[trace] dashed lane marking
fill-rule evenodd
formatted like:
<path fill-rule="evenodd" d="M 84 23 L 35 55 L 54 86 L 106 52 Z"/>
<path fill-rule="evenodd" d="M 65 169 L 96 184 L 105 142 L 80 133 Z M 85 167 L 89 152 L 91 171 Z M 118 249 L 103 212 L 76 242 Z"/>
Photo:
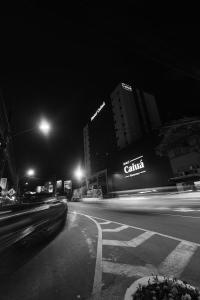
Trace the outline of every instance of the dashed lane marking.
<path fill-rule="evenodd" d="M 128 241 L 112 240 L 107 240 L 103 239 L 103 245 L 112 246 L 130 247 L 136 247 L 140 245 L 154 235 L 155 233 L 150 231 L 146 231 L 148 232 L 145 232 L 133 239 Z"/>
<path fill-rule="evenodd" d="M 116 228 L 110 229 L 112 228 L 108 229 L 102 229 L 103 232 L 119 232 L 123 230 L 128 228 L 130 226 L 124 225 Z"/>
<path fill-rule="evenodd" d="M 195 244 L 187 242 L 180 242 L 177 247 L 173 250 L 161 264 L 159 267 L 159 273 L 162 274 L 169 276 L 174 275 L 172 276 L 179 277 L 191 259 L 198 247 Z"/>

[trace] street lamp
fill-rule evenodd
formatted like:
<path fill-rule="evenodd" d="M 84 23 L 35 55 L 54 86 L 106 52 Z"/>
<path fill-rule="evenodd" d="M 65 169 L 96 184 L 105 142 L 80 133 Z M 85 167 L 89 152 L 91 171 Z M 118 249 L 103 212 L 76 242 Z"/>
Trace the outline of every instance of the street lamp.
<path fill-rule="evenodd" d="M 30 177 L 34 176 L 35 174 L 35 170 L 33 169 L 28 169 L 26 173 L 27 176 Z"/>
<path fill-rule="evenodd" d="M 79 166 L 78 166 L 74 173 L 75 177 L 78 181 L 82 181 L 81 180 L 84 176 L 84 170 Z"/>
<path fill-rule="evenodd" d="M 50 124 L 46 119 L 42 119 L 40 122 L 38 127 L 41 132 L 45 135 L 47 136 L 51 130 L 51 126 Z"/>
<path fill-rule="evenodd" d="M 18 132 L 13 135 L 12 136 L 12 137 L 16 137 L 25 133 L 32 132 L 30 131 L 35 131 L 36 129 L 43 133 L 43 134 L 47 136 L 51 130 L 51 126 L 50 122 L 49 122 L 45 119 L 41 119 L 39 123 L 34 127 Z"/>

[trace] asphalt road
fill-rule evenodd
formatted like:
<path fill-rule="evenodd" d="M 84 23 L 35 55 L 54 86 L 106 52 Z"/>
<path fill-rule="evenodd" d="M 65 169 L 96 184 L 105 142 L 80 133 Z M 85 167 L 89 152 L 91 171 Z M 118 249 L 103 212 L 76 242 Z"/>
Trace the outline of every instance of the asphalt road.
<path fill-rule="evenodd" d="M 0 264 L 0 299 L 24 299 L 31 300 L 36 299 L 40 300 L 67 299 L 123 299 L 127 288 L 138 278 L 155 274 L 163 274 L 177 277 L 200 288 L 200 237 L 199 233 L 200 223 L 200 213 L 199 209 L 189 210 L 170 210 L 166 211 L 152 210 L 147 211 L 139 210 L 123 211 L 92 203 L 78 203 L 69 203 L 68 217 L 62 228 L 57 228 L 56 232 L 47 240 L 25 245 L 16 245 L 1 255 Z"/>

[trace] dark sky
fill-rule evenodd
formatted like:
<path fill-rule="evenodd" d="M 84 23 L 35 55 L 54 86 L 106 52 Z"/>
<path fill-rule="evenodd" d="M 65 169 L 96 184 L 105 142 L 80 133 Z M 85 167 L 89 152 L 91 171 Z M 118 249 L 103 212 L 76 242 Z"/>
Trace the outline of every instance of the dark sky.
<path fill-rule="evenodd" d="M 42 115 L 46 117 L 53 123 L 53 131 L 47 140 L 36 132 L 29 133 L 19 136 L 14 142 L 18 169 L 22 172 L 29 166 L 35 167 L 39 176 L 50 176 L 54 174 L 69 177 L 73 169 L 82 158 L 82 129 L 89 117 L 104 99 L 106 99 L 119 82 L 125 82 L 137 85 L 155 94 L 160 107 L 163 118 L 174 118 L 178 112 L 180 116 L 193 113 L 200 114 L 200 87 L 199 83 L 200 75 L 200 57 L 199 32 L 200 26 L 195 22 L 190 23 L 183 13 L 171 6 L 153 6 L 142 1 L 123 1 L 117 6 L 116 2 L 80 1 L 74 1 L 69 5 L 65 5 L 61 2 L 23 0 L 13 3 L 8 1 L 0 11 L 1 17 L 0 21 L 1 29 L 0 83 L 5 97 L 8 109 L 11 110 L 13 132 L 17 132 L 34 126 Z M 194 8 L 182 7 L 187 14 L 193 14 Z"/>

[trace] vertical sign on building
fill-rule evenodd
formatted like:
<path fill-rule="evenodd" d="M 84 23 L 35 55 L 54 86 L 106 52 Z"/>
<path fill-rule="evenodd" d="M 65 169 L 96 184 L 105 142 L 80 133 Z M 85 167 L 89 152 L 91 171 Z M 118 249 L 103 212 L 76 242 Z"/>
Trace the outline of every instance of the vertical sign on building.
<path fill-rule="evenodd" d="M 4 189 L 5 191 L 7 184 L 7 178 L 1 178 L 0 185 L 3 191 Z"/>
<path fill-rule="evenodd" d="M 67 180 L 65 181 L 64 182 L 64 192 L 67 192 L 72 189 L 72 181 L 71 180 Z"/>

